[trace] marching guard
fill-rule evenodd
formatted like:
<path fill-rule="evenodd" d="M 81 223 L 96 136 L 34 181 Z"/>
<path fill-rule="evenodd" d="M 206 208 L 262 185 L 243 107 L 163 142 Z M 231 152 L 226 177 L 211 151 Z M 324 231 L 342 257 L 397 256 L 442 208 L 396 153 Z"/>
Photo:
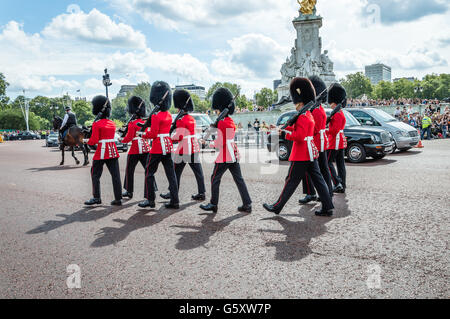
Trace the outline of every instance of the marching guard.
<path fill-rule="evenodd" d="M 159 112 L 151 117 L 151 128 L 144 133 L 142 138 L 154 140 L 152 146 L 146 169 L 146 192 L 145 197 L 147 200 L 139 204 L 139 207 L 144 208 L 148 207 L 155 208 L 155 179 L 154 175 L 158 169 L 159 163 L 162 163 L 169 183 L 170 197 L 171 199 L 169 203 L 164 205 L 168 209 L 179 209 L 178 186 L 172 158 L 173 146 L 170 136 L 170 131 L 172 123 L 172 117 L 169 111 L 172 101 L 172 95 L 170 86 L 166 82 L 158 81 L 152 85 L 150 96 L 150 100 L 155 106 L 160 108 Z"/>
<path fill-rule="evenodd" d="M 188 114 L 194 110 L 194 104 L 189 92 L 185 90 L 176 90 L 173 95 L 174 105 L 180 111 L 181 117 L 176 123 L 176 131 L 174 136 L 172 136 L 172 141 L 178 142 L 178 146 L 175 152 L 174 166 L 178 187 L 179 190 L 180 184 L 181 176 L 186 164 L 189 164 L 195 176 L 199 193 L 191 196 L 193 200 L 202 201 L 206 199 L 206 190 L 204 180 L 204 176 L 199 156 L 200 148 L 199 143 L 195 135 L 196 129 L 196 123 L 194 118 Z M 165 199 L 170 199 L 170 193 L 166 194 L 161 194 L 160 196 Z"/>
<path fill-rule="evenodd" d="M 320 105 L 311 111 L 315 123 L 314 130 L 314 142 L 319 152 L 319 157 L 318 161 L 321 174 L 328 187 L 331 197 L 333 197 L 333 188 L 331 180 L 330 170 L 328 164 L 328 137 L 326 132 L 327 116 L 325 111 L 322 105 Z M 317 196 L 311 177 L 306 173 L 303 179 L 303 192 L 307 196 L 299 201 L 300 204 L 306 204 L 315 200 L 321 200 Z M 316 94 L 327 90 L 326 84 L 324 82 L 319 76 L 311 76 L 309 79 L 315 88 Z M 327 94 L 321 102 L 322 103 L 327 103 Z"/>
<path fill-rule="evenodd" d="M 291 155 L 289 160 L 291 164 L 284 188 L 277 202 L 272 205 L 266 204 L 262 205 L 265 209 L 278 215 L 295 191 L 306 172 L 310 176 L 315 187 L 321 199 L 322 205 L 322 209 L 315 214 L 319 216 L 332 216 L 334 207 L 332 201 L 328 188 L 320 172 L 318 163 L 319 153 L 314 143 L 314 118 L 308 110 L 305 114 L 299 116 L 295 125 L 285 129 L 291 133 L 286 134 L 286 139 L 293 141 L 293 146 Z M 314 87 L 310 80 L 306 78 L 295 78 L 291 81 L 290 88 L 291 96 L 298 112 L 308 103 L 315 100 L 316 96 Z"/>
<path fill-rule="evenodd" d="M 109 119 L 111 111 L 111 105 L 109 99 L 104 96 L 97 96 L 92 100 L 93 110 L 93 114 L 99 118 L 92 126 L 92 134 L 87 144 L 93 146 L 99 144 L 93 158 L 93 163 L 91 171 L 93 194 L 93 198 L 84 204 L 89 206 L 101 204 L 100 181 L 102 174 L 104 165 L 106 165 L 112 177 L 115 199 L 110 205 L 117 206 L 122 206 L 122 198 L 120 172 L 119 167 L 119 155 L 115 141 L 116 126 L 114 122 Z"/>
<path fill-rule="evenodd" d="M 127 134 L 122 141 L 125 145 L 132 141 L 132 144 L 128 154 L 127 161 L 126 172 L 124 182 L 124 189 L 127 190 L 123 193 L 123 197 L 131 199 L 133 198 L 134 188 L 134 175 L 137 164 L 141 163 L 145 170 L 147 164 L 150 150 L 148 140 L 142 138 L 138 133 L 142 128 L 137 124 L 142 124 L 146 121 L 143 120 L 146 114 L 146 106 L 144 101 L 140 97 L 132 96 L 128 102 L 128 113 L 136 118 L 136 119 L 128 124 Z M 147 194 L 146 183 L 144 183 L 145 193 Z"/>
<path fill-rule="evenodd" d="M 229 169 L 237 186 L 241 197 L 243 201 L 243 205 L 238 208 L 239 212 L 251 213 L 252 209 L 252 202 L 246 185 L 242 175 L 239 160 L 239 152 L 234 140 L 236 129 L 235 123 L 232 118 L 228 116 L 233 114 L 235 109 L 235 102 L 232 94 L 227 88 L 218 88 L 215 92 L 212 98 L 212 108 L 221 112 L 228 108 L 230 113 L 222 120 L 218 122 L 218 136 L 215 142 L 214 147 L 219 150 L 219 154 L 216 160 L 214 170 L 211 179 L 212 196 L 209 205 L 201 205 L 200 208 L 206 211 L 210 211 L 217 213 L 218 209 L 220 184 L 223 174 Z"/>
<path fill-rule="evenodd" d="M 342 110 L 338 111 L 331 119 L 328 132 L 329 144 L 329 150 L 328 159 L 330 172 L 335 188 L 332 190 L 336 193 L 345 193 L 346 187 L 346 174 L 345 161 L 344 157 L 347 146 L 347 140 L 344 134 L 344 131 L 346 123 L 346 119 Z M 341 85 L 336 83 L 330 90 L 328 96 L 328 103 L 332 109 L 336 108 L 338 104 L 342 103 L 345 108 L 346 91 Z M 336 162 L 337 170 L 337 174 L 333 163 Z"/>

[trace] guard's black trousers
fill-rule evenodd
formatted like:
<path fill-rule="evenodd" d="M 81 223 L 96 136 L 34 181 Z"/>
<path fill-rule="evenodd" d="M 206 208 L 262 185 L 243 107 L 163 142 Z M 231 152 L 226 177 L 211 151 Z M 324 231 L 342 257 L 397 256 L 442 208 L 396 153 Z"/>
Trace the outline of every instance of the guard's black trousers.
<path fill-rule="evenodd" d="M 146 170 L 146 191 L 145 196 L 149 201 L 154 202 L 155 200 L 155 186 L 156 184 L 154 174 L 157 172 L 160 161 L 163 165 L 169 184 L 169 188 L 171 197 L 171 204 L 179 204 L 178 190 L 178 186 L 174 168 L 174 164 L 172 160 L 171 154 L 164 155 L 162 154 L 150 154 L 148 160 Z"/>
<path fill-rule="evenodd" d="M 202 166 L 199 157 L 199 153 L 195 153 L 191 155 L 178 155 L 175 159 L 174 167 L 177 180 L 178 188 L 179 190 L 180 184 L 181 176 L 183 172 L 186 165 L 187 164 L 190 166 L 195 176 L 197 182 L 198 190 L 198 194 L 205 194 L 206 190 L 204 180 L 204 176 Z"/>
<path fill-rule="evenodd" d="M 212 191 L 211 204 L 218 205 L 219 201 L 219 191 L 220 187 L 221 179 L 224 173 L 228 170 L 230 171 L 237 186 L 244 205 L 251 205 L 252 202 L 246 185 L 241 172 L 240 164 L 237 162 L 235 163 L 216 163 L 215 165 L 213 174 L 211 178 L 211 185 Z"/>
<path fill-rule="evenodd" d="M 144 153 L 146 154 L 134 154 L 128 155 L 127 161 L 126 172 L 124 182 L 124 189 L 128 191 L 126 192 L 133 193 L 134 191 L 134 175 L 137 164 L 140 162 L 143 168 L 145 169 L 148 161 L 149 153 Z M 147 194 L 147 189 L 145 181 L 144 184 L 144 194 Z M 154 186 L 155 187 L 155 191 L 157 191 L 157 189 L 156 180 Z"/>
<path fill-rule="evenodd" d="M 119 166 L 119 158 L 114 159 L 100 160 L 95 160 L 92 165 L 91 172 L 93 192 L 93 197 L 99 199 L 101 198 L 100 185 L 100 179 L 103 172 L 103 167 L 105 163 L 112 177 L 113 188 L 114 190 L 115 200 L 122 200 L 121 183 L 120 173 Z"/>
<path fill-rule="evenodd" d="M 324 180 L 320 172 L 318 162 L 316 159 L 314 162 L 307 161 L 295 162 L 291 162 L 291 164 L 284 188 L 278 200 L 274 205 L 275 209 L 279 210 L 281 211 L 295 191 L 305 174 L 306 173 L 311 177 L 313 184 L 319 195 L 321 199 L 323 210 L 327 211 L 333 209 L 334 207 L 327 185 Z"/>
<path fill-rule="evenodd" d="M 340 182 L 345 190 L 346 188 L 346 171 L 344 155 L 345 157 L 345 151 L 346 150 L 343 149 L 339 150 L 329 150 L 328 157 L 329 171 L 330 169 L 331 178 L 334 185 L 337 186 Z M 333 163 L 336 162 L 337 168 L 337 173 Z"/>
<path fill-rule="evenodd" d="M 331 176 L 328 161 L 328 156 L 327 151 L 323 152 L 320 152 L 319 155 L 318 163 L 319 165 L 320 171 L 324 180 L 328 187 L 331 197 L 333 197 L 333 186 L 331 180 Z M 311 177 L 307 174 L 309 173 L 305 173 L 305 177 L 303 179 L 303 193 L 309 195 L 316 195 L 316 193 Z"/>

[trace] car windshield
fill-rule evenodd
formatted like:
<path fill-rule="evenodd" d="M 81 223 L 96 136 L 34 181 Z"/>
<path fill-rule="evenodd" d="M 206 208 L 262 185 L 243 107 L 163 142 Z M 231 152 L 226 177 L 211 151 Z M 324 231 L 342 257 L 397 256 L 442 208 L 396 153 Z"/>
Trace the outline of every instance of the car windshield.
<path fill-rule="evenodd" d="M 344 114 L 346 118 L 346 127 L 357 126 L 361 126 L 360 122 L 349 112 L 345 110 L 344 109 Z"/>
<path fill-rule="evenodd" d="M 58 137 L 58 134 L 56 133 L 50 133 L 49 136 L 50 137 L 54 138 L 52 137 Z"/>
<path fill-rule="evenodd" d="M 397 121 L 396 119 L 384 111 L 382 110 L 374 109 L 370 109 L 366 111 L 378 121 L 381 122 L 393 122 Z"/>
<path fill-rule="evenodd" d="M 198 126 L 209 126 L 213 123 L 209 116 L 205 115 L 193 115 L 193 117 L 196 122 Z"/>

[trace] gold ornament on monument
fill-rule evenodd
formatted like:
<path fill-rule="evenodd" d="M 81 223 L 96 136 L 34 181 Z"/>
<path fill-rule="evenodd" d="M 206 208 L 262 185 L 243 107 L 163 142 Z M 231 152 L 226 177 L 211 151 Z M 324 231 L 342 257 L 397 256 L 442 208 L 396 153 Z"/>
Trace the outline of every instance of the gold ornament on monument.
<path fill-rule="evenodd" d="M 314 14 L 315 7 L 317 2 L 317 0 L 297 0 L 301 7 L 299 11 L 304 15 L 310 15 Z"/>

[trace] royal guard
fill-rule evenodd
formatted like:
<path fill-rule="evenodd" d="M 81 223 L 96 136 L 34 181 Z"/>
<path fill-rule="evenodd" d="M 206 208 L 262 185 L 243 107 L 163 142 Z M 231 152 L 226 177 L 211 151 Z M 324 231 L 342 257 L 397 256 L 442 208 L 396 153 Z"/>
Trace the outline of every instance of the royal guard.
<path fill-rule="evenodd" d="M 289 132 L 285 135 L 287 140 L 293 141 L 293 145 L 291 155 L 289 159 L 291 163 L 288 175 L 286 179 L 285 185 L 279 198 L 273 205 L 266 204 L 262 205 L 265 209 L 278 215 L 293 194 L 306 173 L 310 176 L 314 186 L 320 196 L 323 208 L 315 214 L 319 216 L 332 216 L 334 207 L 332 201 L 327 185 L 321 175 L 317 159 L 319 158 L 319 152 L 314 142 L 314 130 L 315 126 L 314 119 L 310 111 L 299 116 L 296 123 L 292 126 L 285 128 Z M 298 112 L 308 103 L 315 100 L 316 96 L 314 87 L 310 80 L 306 78 L 295 78 L 291 81 L 290 88 L 291 96 Z"/>
<path fill-rule="evenodd" d="M 128 125 L 127 133 L 125 137 L 121 142 L 125 144 L 132 142 L 132 144 L 128 154 L 125 178 L 124 183 L 124 189 L 127 191 L 123 193 L 123 197 L 131 199 L 133 198 L 134 188 L 134 175 L 136 167 L 139 161 L 145 170 L 147 164 L 150 150 L 148 140 L 142 138 L 139 134 L 141 127 L 137 125 L 146 122 L 142 119 L 146 116 L 146 106 L 144 101 L 140 97 L 132 96 L 128 101 L 128 112 L 135 120 L 130 122 Z M 146 194 L 146 188 L 144 185 L 145 192 Z"/>
<path fill-rule="evenodd" d="M 326 132 L 327 116 L 325 111 L 322 105 L 319 106 L 311 110 L 312 115 L 315 123 L 314 130 L 314 142 L 319 152 L 319 157 L 318 161 L 321 174 L 328 187 L 330 195 L 333 196 L 333 189 L 330 172 L 328 164 L 328 158 L 327 154 L 328 150 L 328 137 Z M 317 197 L 312 180 L 308 174 L 306 174 L 303 180 L 303 192 L 307 196 L 299 201 L 300 204 L 306 204 L 315 200 L 321 200 Z M 309 79 L 313 85 L 317 95 L 327 90 L 326 84 L 324 82 L 319 76 L 311 76 Z M 327 103 L 327 93 L 323 99 L 320 103 Z"/>
<path fill-rule="evenodd" d="M 179 209 L 178 186 L 172 158 L 173 146 L 170 136 L 170 131 L 172 123 L 172 117 L 168 110 L 170 109 L 172 101 L 172 95 L 170 86 L 165 82 L 157 81 L 152 86 L 150 96 L 150 102 L 159 108 L 159 112 L 151 117 L 151 125 L 142 137 L 153 141 L 146 169 L 146 191 L 145 196 L 147 200 L 139 204 L 139 207 L 144 208 L 148 207 L 155 208 L 155 179 L 154 175 L 158 169 L 159 163 L 162 163 L 169 183 L 170 196 L 171 200 L 165 207 L 169 209 Z"/>
<path fill-rule="evenodd" d="M 222 176 L 229 169 L 237 186 L 244 205 L 238 208 L 239 212 L 251 213 L 252 209 L 252 202 L 246 185 L 242 175 L 239 160 L 239 152 L 234 140 L 235 136 L 236 128 L 234 121 L 229 115 L 233 114 L 235 110 L 235 102 L 232 94 L 227 88 L 219 88 L 214 92 L 212 99 L 212 109 L 217 110 L 221 112 L 228 108 L 230 113 L 222 120 L 218 122 L 218 136 L 213 146 L 219 150 L 211 180 L 212 196 L 209 205 L 201 205 L 200 208 L 206 211 L 211 211 L 215 213 L 218 211 L 219 195 L 219 190 Z"/>
<path fill-rule="evenodd" d="M 198 190 L 198 194 L 192 196 L 192 200 L 202 201 L 206 199 L 205 193 L 206 192 L 202 167 L 199 156 L 200 148 L 198 140 L 195 135 L 196 129 L 196 123 L 194 118 L 188 114 L 194 110 L 194 104 L 189 92 L 185 90 L 176 90 L 173 95 L 174 106 L 180 110 L 179 116 L 177 121 L 175 135 L 171 137 L 173 142 L 178 142 L 178 146 L 175 152 L 174 163 L 175 161 L 174 167 L 177 180 L 178 188 L 180 187 L 180 182 L 181 176 L 186 164 L 189 164 L 196 178 Z M 161 194 L 160 196 L 165 199 L 170 199 L 170 193 L 166 194 Z"/>
<path fill-rule="evenodd" d="M 104 96 L 97 96 L 92 100 L 93 110 L 93 114 L 97 116 L 98 120 L 92 124 L 92 133 L 87 145 L 91 146 L 98 145 L 93 158 L 93 163 L 91 172 L 93 191 L 93 198 L 84 204 L 89 206 L 101 204 L 100 181 L 102 174 L 105 163 L 112 177 L 115 200 L 110 204 L 114 206 L 122 206 L 122 200 L 121 183 L 119 165 L 119 155 L 115 141 L 116 126 L 114 122 L 109 119 L 111 112 L 111 105 L 109 99 Z"/>
<path fill-rule="evenodd" d="M 344 157 L 347 146 L 347 140 L 344 134 L 344 131 L 346 123 L 346 119 L 342 110 L 341 110 L 333 116 L 329 124 L 328 136 L 329 140 L 329 150 L 328 157 L 329 167 L 332 179 L 335 186 L 333 190 L 336 193 L 345 193 L 346 187 L 346 174 L 345 161 Z M 328 103 L 333 110 L 339 104 L 343 103 L 343 107 L 345 107 L 346 93 L 345 89 L 341 85 L 336 83 L 330 90 L 328 96 Z M 337 174 L 333 163 L 336 162 L 337 168 Z"/>

